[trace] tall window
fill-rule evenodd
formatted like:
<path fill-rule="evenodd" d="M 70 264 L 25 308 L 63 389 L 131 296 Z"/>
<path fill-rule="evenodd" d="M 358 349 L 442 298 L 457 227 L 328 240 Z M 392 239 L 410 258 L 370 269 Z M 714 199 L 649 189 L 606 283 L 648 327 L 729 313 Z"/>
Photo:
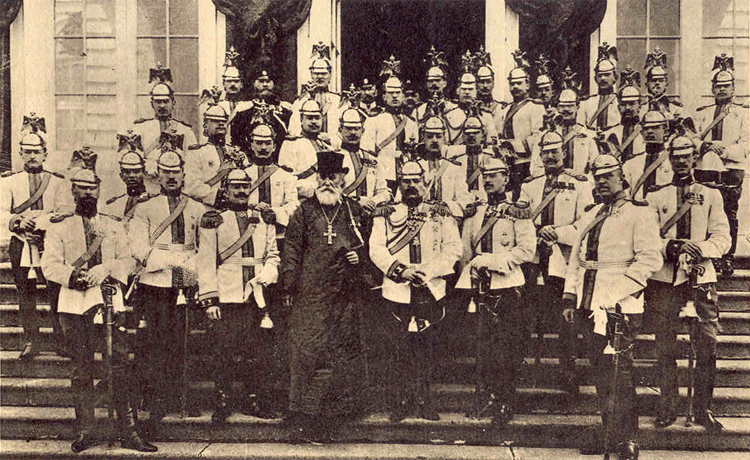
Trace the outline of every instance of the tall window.
<path fill-rule="evenodd" d="M 198 0 L 138 0 L 135 4 L 128 2 L 125 9 L 119 0 L 54 0 L 56 141 L 57 149 L 65 156 L 86 143 L 100 154 L 116 150 L 117 144 L 116 135 L 119 127 L 117 95 L 122 96 L 128 87 L 135 88 L 139 117 L 154 117 L 148 94 L 153 84 L 148 83 L 149 70 L 159 62 L 171 68 L 177 103 L 174 117 L 196 126 L 198 121 L 197 104 L 199 87 L 198 20 Z M 122 62 L 118 48 L 134 42 L 137 46 L 137 62 Z M 120 21 L 136 21 L 138 24 L 117 28 Z M 130 11 L 129 17 L 116 17 L 118 12 Z"/>
<path fill-rule="evenodd" d="M 110 149 L 115 141 L 116 129 L 116 107 L 115 100 L 117 85 L 116 41 L 115 33 L 115 0 L 55 0 L 55 101 L 57 126 L 56 133 L 57 149 L 66 155 L 86 143 L 98 151 Z"/>
<path fill-rule="evenodd" d="M 178 103 L 173 117 L 192 124 L 194 129 L 199 119 L 197 106 L 199 93 L 198 57 L 198 9 L 197 0 L 138 0 L 137 44 L 138 111 L 140 117 L 152 117 L 153 113 L 148 95 L 153 83 L 148 83 L 149 70 L 159 62 L 171 69 L 174 89 Z"/>
<path fill-rule="evenodd" d="M 748 74 L 748 62 L 750 53 L 748 0 L 703 0 L 702 73 L 705 84 L 700 90 L 707 98 L 710 93 L 710 81 L 712 74 L 712 69 L 715 56 L 724 53 L 734 58 L 735 95 L 747 97 L 749 91 L 747 78 Z"/>
<path fill-rule="evenodd" d="M 617 44 L 619 61 L 618 68 L 622 71 L 628 64 L 635 70 L 642 72 L 647 54 L 652 51 L 658 46 L 668 57 L 669 94 L 680 94 L 680 41 L 681 35 L 680 12 L 680 0 L 617 0 Z M 714 0 L 704 0 L 712 4 Z"/>

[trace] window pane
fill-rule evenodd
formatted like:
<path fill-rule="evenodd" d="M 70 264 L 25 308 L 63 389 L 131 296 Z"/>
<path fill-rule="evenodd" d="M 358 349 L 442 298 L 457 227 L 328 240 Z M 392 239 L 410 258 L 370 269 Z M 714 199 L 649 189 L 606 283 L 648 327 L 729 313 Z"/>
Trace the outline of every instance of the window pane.
<path fill-rule="evenodd" d="M 166 35 L 166 4 L 165 0 L 138 0 L 137 5 L 138 28 L 137 31 L 138 35 Z"/>
<path fill-rule="evenodd" d="M 738 36 L 747 37 L 749 32 L 750 25 L 749 4 L 749 0 L 735 0 L 735 27 Z"/>
<path fill-rule="evenodd" d="M 57 94 L 66 93 L 82 93 L 85 91 L 84 70 L 85 61 L 83 54 L 83 39 L 55 39 L 55 91 Z"/>
<path fill-rule="evenodd" d="M 86 39 L 87 52 L 86 50 L 87 79 L 86 92 L 89 94 L 115 94 L 117 77 L 116 70 L 116 46 L 115 39 Z"/>
<path fill-rule="evenodd" d="M 116 6 L 114 0 L 87 0 L 86 5 L 86 12 L 85 31 L 87 36 L 114 36 L 116 28 Z"/>
<path fill-rule="evenodd" d="M 170 39 L 170 59 L 172 70 L 172 75 L 175 82 L 174 88 L 176 92 L 193 92 L 197 93 L 199 89 L 198 74 L 198 39 Z"/>
<path fill-rule="evenodd" d="M 169 8 L 170 30 L 170 34 L 179 35 L 198 35 L 198 9 L 197 0 L 170 0 Z"/>
<path fill-rule="evenodd" d="M 750 91 L 747 80 L 749 71 L 748 62 L 750 59 L 750 40 L 746 38 L 741 39 L 736 39 L 735 44 L 735 49 L 734 60 L 735 70 L 734 75 L 736 80 L 735 85 L 735 95 L 747 95 Z M 744 99 L 743 103 L 747 103 L 748 101 Z"/>
<path fill-rule="evenodd" d="M 623 38 L 617 40 L 618 60 L 618 69 L 621 73 L 629 65 L 634 70 L 641 72 L 645 61 L 646 51 L 646 39 L 621 39 Z"/>
<path fill-rule="evenodd" d="M 623 36 L 630 35 L 646 35 L 646 0 L 617 0 L 617 35 Z"/>
<path fill-rule="evenodd" d="M 713 74 L 712 70 L 715 56 L 725 53 L 728 55 L 732 55 L 732 39 L 705 39 L 702 46 L 703 56 L 701 64 L 702 74 L 702 84 L 700 91 L 704 94 L 711 94 L 711 81 Z"/>
<path fill-rule="evenodd" d="M 703 0 L 703 35 L 708 37 L 715 36 L 733 36 L 733 20 L 732 16 L 733 6 L 733 0 Z M 747 25 L 745 25 L 745 30 L 747 29 Z"/>
<path fill-rule="evenodd" d="M 58 154 L 69 157 L 74 149 L 80 148 L 85 138 L 85 101 L 83 96 L 56 96 L 56 142 Z"/>
<path fill-rule="evenodd" d="M 117 121 L 117 113 L 116 100 L 115 96 L 88 96 L 87 101 L 87 130 L 86 143 L 101 154 L 102 150 L 112 150 L 116 147 Z"/>
<path fill-rule="evenodd" d="M 166 56 L 166 39 L 137 39 L 137 84 L 138 92 L 142 94 L 149 92 L 154 83 L 148 83 L 150 69 L 156 67 L 157 62 L 161 62 L 165 66 L 167 65 Z"/>
<path fill-rule="evenodd" d="M 55 34 L 58 36 L 83 36 L 83 1 L 79 0 L 55 0 Z"/>
<path fill-rule="evenodd" d="M 658 46 L 661 50 L 663 52 L 667 54 L 667 62 L 669 83 L 668 90 L 668 94 L 679 94 L 680 90 L 680 65 L 679 44 L 679 40 L 670 40 L 666 39 L 658 40 L 655 39 L 650 41 L 650 45 L 653 51 Z M 645 63 L 645 56 L 644 58 L 644 65 Z"/>
<path fill-rule="evenodd" d="M 649 30 L 650 36 L 676 36 L 680 35 L 680 4 L 679 0 L 651 0 L 650 23 L 650 28 Z"/>

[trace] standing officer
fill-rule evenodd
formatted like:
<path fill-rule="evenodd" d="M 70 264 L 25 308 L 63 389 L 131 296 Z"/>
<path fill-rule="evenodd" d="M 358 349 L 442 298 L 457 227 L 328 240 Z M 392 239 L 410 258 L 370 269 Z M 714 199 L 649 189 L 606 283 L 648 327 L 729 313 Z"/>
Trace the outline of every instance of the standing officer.
<path fill-rule="evenodd" d="M 655 425 L 661 428 L 671 425 L 676 420 L 679 400 L 677 376 L 677 337 L 682 309 L 691 303 L 698 320 L 690 323 L 690 338 L 696 354 L 695 385 L 695 421 L 712 431 L 720 431 L 723 427 L 714 417 L 710 410 L 716 372 L 716 339 L 719 328 L 719 312 L 715 285 L 716 275 L 712 260 L 723 256 L 732 244 L 720 191 L 695 182 L 693 171 L 698 151 L 692 140 L 682 133 L 669 142 L 669 156 L 674 175 L 671 183 L 653 187 L 646 197 L 651 208 L 658 214 L 665 264 L 651 279 L 649 286 L 650 294 L 648 307 L 654 312 L 656 339 L 661 386 L 661 401 Z"/>
<path fill-rule="evenodd" d="M 244 155 L 236 149 L 226 144 L 226 137 L 228 116 L 224 108 L 220 105 L 209 105 L 203 117 L 204 131 L 207 140 L 205 144 L 189 146 L 185 163 L 185 194 L 209 206 L 216 206 L 222 203 L 216 203 L 217 193 L 222 181 L 231 169 L 246 167 L 248 163 Z"/>
<path fill-rule="evenodd" d="M 517 198 L 522 182 L 530 173 L 531 150 L 525 140 L 542 129 L 543 119 L 545 112 L 544 107 L 533 100 L 529 97 L 530 81 L 528 61 L 524 52 L 518 50 L 512 54 L 516 63 L 516 67 L 510 71 L 508 76 L 509 88 L 514 101 L 503 110 L 501 119 L 502 127 L 498 132 L 501 139 L 509 140 L 514 148 L 514 161 L 510 168 L 510 180 L 507 189 L 515 194 L 513 198 Z"/>
<path fill-rule="evenodd" d="M 171 85 L 172 77 L 170 69 L 164 67 L 158 62 L 157 66 L 150 71 L 149 83 L 157 80 L 150 92 L 151 104 L 154 111 L 154 118 L 140 118 L 135 120 L 132 129 L 134 133 L 140 136 L 144 147 L 144 152 L 147 174 L 156 176 L 156 161 L 160 154 L 163 141 L 162 134 L 166 133 L 183 137 L 183 145 L 189 146 L 197 143 L 192 126 L 173 117 L 173 113 L 175 106 L 175 98 L 174 91 Z"/>
<path fill-rule="evenodd" d="M 669 120 L 681 117 L 683 106 L 679 101 L 671 99 L 667 94 L 668 85 L 669 83 L 667 65 L 667 55 L 660 50 L 658 46 L 652 52 L 647 55 L 644 69 L 646 69 L 646 86 L 648 90 L 649 107 L 656 103 L 659 109 Z"/>
<path fill-rule="evenodd" d="M 364 131 L 365 118 L 359 110 L 354 108 L 349 108 L 342 112 L 339 122 L 339 135 L 341 139 L 341 146 L 340 153 L 344 154 L 343 166 L 349 169 L 345 176 L 343 194 L 357 200 L 366 212 L 372 213 L 378 203 L 391 201 L 391 195 L 386 182 L 386 172 L 379 160 L 372 152 L 365 150 L 360 146 Z"/>
<path fill-rule="evenodd" d="M 20 143 L 20 157 L 24 164 L 23 170 L 15 173 L 6 173 L 0 181 L 0 218 L 2 227 L 10 230 L 9 255 L 15 284 L 18 292 L 20 321 L 25 335 L 25 345 L 18 359 L 31 359 L 39 353 L 39 329 L 36 299 L 38 280 L 43 277 L 40 265 L 40 257 L 44 248 L 44 232 L 51 216 L 55 213 L 67 212 L 71 207 L 70 202 L 62 197 L 70 196 L 61 190 L 65 178 L 61 175 L 44 169 L 43 164 L 47 156 L 46 142 L 38 130 L 44 131 L 44 119 L 36 117 L 33 112 L 30 117 L 24 117 L 24 126 L 31 126 L 31 131 L 24 135 Z M 58 341 L 60 341 L 60 330 L 55 309 L 56 287 L 50 283 L 48 290 L 52 302 L 53 326 Z M 62 343 L 58 342 L 59 352 L 65 353 Z"/>
<path fill-rule="evenodd" d="M 461 257 L 461 242 L 456 222 L 448 212 L 444 203 L 425 201 L 429 179 L 421 163 L 407 160 L 401 167 L 399 185 L 402 202 L 378 207 L 374 215 L 372 233 L 369 241 L 371 261 L 384 273 L 382 294 L 387 304 L 388 328 L 394 344 L 395 353 L 391 368 L 394 375 L 411 376 L 410 381 L 394 380 L 391 420 L 395 424 L 415 412 L 418 417 L 430 420 L 438 420 L 439 416 L 432 403 L 430 385 L 435 329 L 435 325 L 445 317 L 444 298 L 447 290 L 444 277 L 454 273 L 454 265 Z"/>
<path fill-rule="evenodd" d="M 211 418 L 214 423 L 224 423 L 232 412 L 232 387 L 235 380 L 244 380 L 247 399 L 243 401 L 246 413 L 263 418 L 273 418 L 277 415 L 271 410 L 271 391 L 276 373 L 273 364 L 273 324 L 269 317 L 264 291 L 267 286 L 277 281 L 280 258 L 277 250 L 273 211 L 250 210 L 248 201 L 252 181 L 245 171 L 236 168 L 228 174 L 225 183 L 227 190 L 227 211 L 206 211 L 201 220 L 199 235 L 200 245 L 197 262 L 200 303 L 211 323 L 210 330 L 216 353 L 214 381 L 217 395 L 217 407 Z M 250 361 L 252 366 L 241 365 Z"/>
<path fill-rule="evenodd" d="M 620 115 L 620 122 L 604 132 L 605 139 L 614 139 L 620 154 L 619 160 L 624 163 L 641 152 L 645 151 L 645 144 L 641 131 L 642 127 L 640 123 L 641 114 L 640 74 L 629 66 L 621 73 L 621 83 L 617 94 L 618 108 Z"/>
<path fill-rule="evenodd" d="M 643 291 L 649 278 L 662 267 L 661 242 L 656 217 L 652 211 L 628 199 L 624 186 L 624 176 L 619 161 L 611 155 L 603 154 L 594 161 L 592 172 L 597 193 L 602 202 L 583 215 L 577 224 L 579 230 L 573 245 L 566 275 L 563 299 L 567 304 L 563 313 L 567 322 L 578 322 L 583 330 L 601 407 L 604 433 L 590 450 L 599 453 L 616 445 L 621 459 L 638 459 L 638 446 L 633 440 L 638 424 L 635 384 L 633 380 L 633 347 L 644 309 Z M 610 387 L 616 383 L 617 389 L 611 419 L 609 409 Z M 619 349 L 612 350 L 614 334 L 621 336 Z M 617 353 L 619 364 L 613 377 L 613 353 Z M 611 444 L 602 443 L 602 437 Z"/>
<path fill-rule="evenodd" d="M 616 105 L 615 87 L 617 80 L 617 49 L 605 42 L 599 46 L 597 62 L 594 69 L 595 80 L 598 86 L 598 94 L 590 97 L 583 101 L 579 115 L 579 122 L 591 129 L 603 131 L 619 123 L 619 115 Z"/>
<path fill-rule="evenodd" d="M 474 61 L 477 66 L 476 74 L 477 82 L 477 96 L 483 109 L 490 112 L 497 132 L 501 132 L 501 124 L 500 122 L 502 109 L 507 105 L 507 103 L 495 100 L 493 94 L 495 81 L 494 78 L 494 71 L 492 68 L 491 57 L 489 53 L 485 52 L 484 47 L 480 45 L 480 49 L 474 55 Z"/>
<path fill-rule="evenodd" d="M 432 116 L 438 116 L 443 117 L 445 113 L 456 108 L 456 104 L 445 98 L 445 91 L 447 84 L 447 65 L 442 51 L 438 51 L 432 46 L 425 61 L 428 63 L 429 67 L 425 75 L 425 82 L 429 96 L 428 100 L 418 106 L 411 115 L 412 119 L 416 120 L 420 127 Z"/>
<path fill-rule="evenodd" d="M 546 109 L 551 106 L 554 95 L 554 83 L 552 78 L 550 75 L 550 61 L 544 54 L 540 54 L 538 58 L 535 62 L 535 68 L 536 76 L 534 88 L 536 99 Z"/>
<path fill-rule="evenodd" d="M 179 153 L 173 150 L 165 150 L 157 160 L 160 193 L 137 206 L 129 230 L 134 256 L 144 268 L 137 276 L 149 335 L 147 348 L 150 352 L 150 385 L 155 392 L 149 420 L 155 423 L 160 422 L 167 412 L 174 408 L 181 391 L 183 367 L 187 362 L 183 341 L 186 328 L 187 301 L 193 301 L 197 282 L 195 272 L 196 237 L 199 220 L 204 211 L 203 205 L 183 194 L 184 163 Z M 190 407 L 189 416 L 197 416 L 197 408 Z"/>
<path fill-rule="evenodd" d="M 481 120 L 484 126 L 485 142 L 490 143 L 492 140 L 497 138 L 497 134 L 491 113 L 482 108 L 481 104 L 477 100 L 477 79 L 474 73 L 468 69 L 474 65 L 467 66 L 467 70 L 460 77 L 456 91 L 458 98 L 458 107 L 449 111 L 445 111 L 445 118 L 448 129 L 448 145 L 455 145 L 463 142 L 463 132 L 465 128 L 465 124 L 469 116 L 477 117 Z M 468 51 L 464 58 L 471 61 L 471 56 Z"/>
<path fill-rule="evenodd" d="M 536 245 L 536 234 L 531 219 L 514 217 L 515 212 L 508 212 L 508 208 L 515 207 L 504 190 L 508 180 L 508 167 L 501 158 L 485 157 L 480 167 L 487 196 L 487 203 L 478 207 L 476 213 L 464 222 L 463 233 L 463 255 L 461 261 L 462 271 L 456 288 L 471 291 L 479 315 L 477 361 L 478 382 L 475 395 L 476 404 L 472 414 L 478 418 L 485 412 L 492 417 L 492 426 L 502 428 L 512 419 L 517 379 L 524 354 L 524 315 L 518 305 L 524 280 L 521 264 L 529 262 L 533 259 Z"/>
<path fill-rule="evenodd" d="M 136 206 L 140 203 L 147 200 L 149 196 L 144 183 L 145 171 L 145 162 L 140 152 L 134 148 L 130 146 L 127 142 L 123 142 L 121 151 L 125 150 L 121 155 L 119 161 L 120 177 L 126 188 L 125 193 L 119 194 L 106 201 L 106 212 L 122 219 L 127 229 L 127 225 L 134 214 Z"/>
<path fill-rule="evenodd" d="M 721 268 L 723 276 L 730 276 L 733 271 L 732 263 L 737 243 L 739 202 L 741 197 L 750 140 L 750 123 L 748 119 L 748 105 L 743 105 L 733 101 L 735 83 L 733 74 L 734 66 L 733 58 L 724 55 L 716 56 L 713 69 L 715 72 L 712 79 L 712 91 L 716 103 L 698 108 L 697 119 L 700 137 L 704 142 L 701 146 L 701 153 L 710 152 L 719 156 L 722 160 L 726 169 L 722 174 L 723 187 L 721 189 L 725 212 L 729 222 L 732 245 L 722 259 Z"/>
<path fill-rule="evenodd" d="M 669 133 L 668 121 L 662 112 L 652 108 L 643 117 L 640 124 L 642 136 L 645 144 L 643 151 L 635 152 L 622 166 L 626 181 L 629 185 L 629 195 L 631 199 L 642 201 L 646 191 L 652 186 L 666 184 L 672 181 L 672 170 L 668 158 L 669 154 L 664 145 Z"/>
<path fill-rule="evenodd" d="M 293 112 L 290 120 L 289 131 L 289 136 L 297 136 L 304 135 L 304 129 L 300 123 L 300 115 L 304 114 L 307 101 L 315 101 L 319 107 L 321 119 L 321 127 L 320 132 L 332 137 L 338 130 L 337 124 L 339 109 L 341 105 L 341 98 L 339 94 L 329 90 L 331 76 L 330 47 L 320 42 L 312 48 L 313 58 L 309 69 L 311 74 L 311 82 L 303 86 L 302 94 L 296 99 L 292 105 Z"/>
<path fill-rule="evenodd" d="M 578 387 L 575 378 L 575 354 L 577 335 L 575 329 L 562 321 L 562 298 L 565 274 L 571 249 L 576 240 L 577 230 L 574 223 L 580 219 L 589 205 L 593 203 L 592 186 L 586 176 L 566 168 L 567 158 L 571 153 L 565 149 L 563 136 L 554 131 L 548 131 L 542 136 L 539 148 L 544 170 L 544 175 L 529 177 L 522 186 L 522 194 L 529 199 L 532 220 L 537 228 L 536 254 L 533 261 L 541 272 L 543 284 L 537 286 L 537 277 L 527 281 L 527 287 L 533 292 L 530 296 L 537 310 L 535 319 L 560 335 L 559 356 L 559 380 L 562 388 L 572 394 L 578 394 Z M 539 272 L 529 269 L 527 273 Z"/>
<path fill-rule="evenodd" d="M 563 138 L 564 162 L 564 167 L 578 175 L 587 174 L 594 159 L 598 156 L 599 152 L 594 133 L 583 125 L 577 122 L 577 115 L 579 110 L 580 102 L 578 87 L 573 80 L 576 76 L 568 67 L 563 75 L 563 89 L 558 97 L 557 108 L 557 114 L 547 118 L 547 122 Z M 542 143 L 538 142 L 531 146 L 532 150 L 531 163 L 531 176 L 537 176 L 543 175 L 546 169 L 539 148 Z"/>
<path fill-rule="evenodd" d="M 71 386 L 76 394 L 76 438 L 71 446 L 73 452 L 78 453 L 96 444 L 93 435 L 96 425 L 94 410 L 97 394 L 93 383 L 96 366 L 94 356 L 101 330 L 95 326 L 97 313 L 102 306 L 105 284 L 115 291 L 112 297 L 117 316 L 123 314 L 122 288 L 134 266 L 126 235 L 119 219 L 97 212 L 100 179 L 90 169 L 79 169 L 71 178 L 73 196 L 76 204 L 75 211 L 54 217 L 46 236 L 46 248 L 40 264 L 49 280 L 60 285 L 59 300 L 62 331 L 71 345 L 70 350 L 73 366 Z M 133 370 L 128 363 L 128 352 L 125 334 L 121 332 L 122 322 L 118 319 L 113 330 L 113 363 L 112 384 L 114 389 L 110 403 L 116 409 L 123 448 L 145 452 L 156 452 L 157 448 L 141 439 L 136 431 L 132 391 L 136 388 Z"/>
<path fill-rule="evenodd" d="M 289 136 L 282 145 L 279 154 L 279 165 L 289 168 L 297 178 L 296 184 L 298 196 L 300 200 L 312 197 L 317 186 L 315 175 L 315 169 L 317 162 L 317 153 L 329 148 L 330 137 L 322 131 L 324 116 L 320 106 L 316 100 L 306 100 L 299 109 L 299 116 L 301 123 L 301 136 L 297 137 Z"/>

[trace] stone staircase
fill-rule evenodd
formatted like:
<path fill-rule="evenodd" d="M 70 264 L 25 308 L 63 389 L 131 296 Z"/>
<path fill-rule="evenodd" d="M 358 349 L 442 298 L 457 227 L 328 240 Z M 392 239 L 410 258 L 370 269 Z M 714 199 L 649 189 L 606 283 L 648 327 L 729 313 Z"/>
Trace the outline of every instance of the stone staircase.
<path fill-rule="evenodd" d="M 340 443 L 440 444 L 509 445 L 532 448 L 577 448 L 599 422 L 593 381 L 585 370 L 589 365 L 586 359 L 577 360 L 583 378 L 580 397 L 571 400 L 567 394 L 556 389 L 556 334 L 544 334 L 541 338 L 533 336 L 528 355 L 540 347 L 541 361 L 526 358 L 520 378 L 519 412 L 506 430 L 500 433 L 489 431 L 489 419 L 473 420 L 464 416 L 472 391 L 474 359 L 461 352 L 448 353 L 435 369 L 435 384 L 431 387 L 442 418 L 437 423 L 410 418 L 398 424 L 389 423 L 384 404 L 375 403 L 376 412 L 360 422 L 340 429 L 335 440 Z M 637 338 L 635 370 L 639 409 L 641 415 L 639 440 L 644 449 L 713 450 L 750 450 L 750 258 L 738 259 L 738 268 L 733 277 L 719 282 L 722 333 L 718 345 L 718 373 L 713 410 L 727 429 L 721 436 L 708 435 L 701 426 L 684 427 L 684 416 L 668 429 L 656 430 L 653 423 L 659 392 L 655 364 L 654 335 L 647 330 Z M 9 264 L 0 264 L 0 422 L 2 444 L 22 447 L 21 441 L 31 441 L 26 452 L 5 451 L 4 458 L 48 458 L 33 453 L 44 444 L 73 438 L 73 397 L 70 391 L 70 360 L 54 355 L 49 308 L 44 287 L 38 287 L 41 300 L 38 309 L 43 318 L 41 354 L 32 361 L 17 360 L 24 341 L 19 325 L 17 299 Z M 184 419 L 174 415 L 168 416 L 156 442 L 171 453 L 183 443 L 283 443 L 290 440 L 290 433 L 280 420 L 265 420 L 234 414 L 225 426 L 217 427 L 210 423 L 213 395 L 209 377 L 212 364 L 202 330 L 196 329 L 191 334 L 189 342 L 192 355 L 192 397 L 198 401 L 203 411 L 201 418 Z M 688 335 L 679 335 L 681 359 L 678 364 L 683 409 L 687 408 L 686 387 L 689 380 L 687 364 L 689 349 Z M 474 350 L 467 337 L 464 343 L 452 344 L 451 350 Z M 105 428 L 106 409 L 102 408 L 96 411 Z M 97 354 L 100 376 L 104 374 L 101 354 Z"/>

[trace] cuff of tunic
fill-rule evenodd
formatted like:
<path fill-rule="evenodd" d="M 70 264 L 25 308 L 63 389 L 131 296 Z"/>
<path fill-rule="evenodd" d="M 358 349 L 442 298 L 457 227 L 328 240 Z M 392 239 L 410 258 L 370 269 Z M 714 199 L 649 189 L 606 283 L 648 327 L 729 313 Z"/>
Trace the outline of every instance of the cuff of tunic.
<path fill-rule="evenodd" d="M 394 281 L 398 282 L 401 281 L 401 276 L 406 269 L 406 265 L 397 261 L 394 261 L 386 272 L 386 276 Z"/>

